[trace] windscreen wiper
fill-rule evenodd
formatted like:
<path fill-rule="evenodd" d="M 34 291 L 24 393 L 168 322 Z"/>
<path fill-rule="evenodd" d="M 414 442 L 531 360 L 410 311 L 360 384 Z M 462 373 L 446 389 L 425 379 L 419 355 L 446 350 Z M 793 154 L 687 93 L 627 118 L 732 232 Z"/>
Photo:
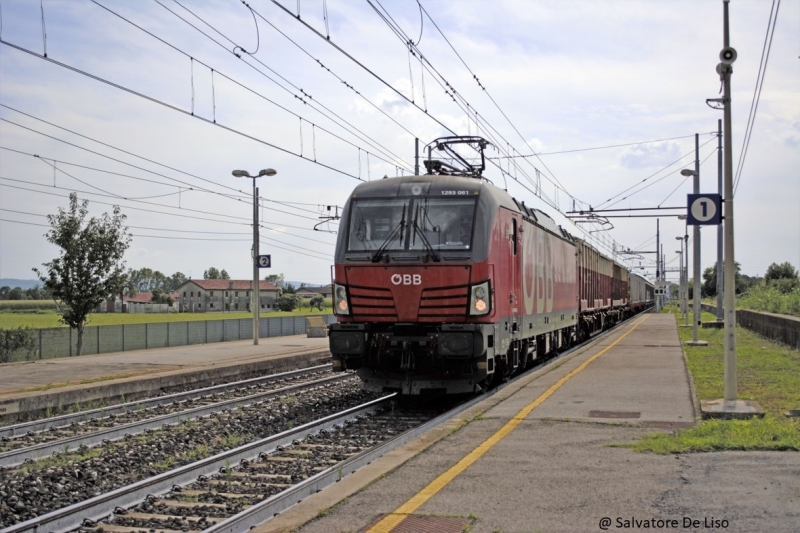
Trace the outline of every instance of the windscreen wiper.
<path fill-rule="evenodd" d="M 379 261 L 385 252 L 391 242 L 399 236 L 402 244 L 402 237 L 405 227 L 406 205 L 404 205 L 401 219 L 398 224 L 387 237 L 376 251 L 370 261 L 374 263 Z"/>
<path fill-rule="evenodd" d="M 415 212 L 414 218 L 412 222 L 412 226 L 415 235 L 419 235 L 426 251 L 429 253 L 434 262 L 440 262 L 440 257 L 439 255 L 432 246 L 425 235 L 422 229 L 419 227 L 417 222 L 419 213 L 421 206 L 418 206 L 418 208 Z"/>

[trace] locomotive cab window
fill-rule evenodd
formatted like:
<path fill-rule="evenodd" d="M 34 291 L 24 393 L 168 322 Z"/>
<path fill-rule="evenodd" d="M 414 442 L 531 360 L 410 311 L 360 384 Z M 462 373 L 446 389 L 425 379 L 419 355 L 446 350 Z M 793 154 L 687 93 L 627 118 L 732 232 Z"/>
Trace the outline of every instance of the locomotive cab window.
<path fill-rule="evenodd" d="M 476 197 L 460 198 L 443 198 L 422 196 L 414 198 L 360 199 L 354 200 L 351 207 L 348 241 L 348 251 L 405 250 L 425 250 L 430 248 L 437 251 L 458 250 L 467 250 L 471 249 L 476 203 Z"/>
<path fill-rule="evenodd" d="M 426 198 L 415 199 L 410 231 L 409 236 L 409 249 L 416 250 L 422 250 L 428 245 L 437 250 L 468 250 L 471 246 L 476 201 L 475 198 Z"/>
<path fill-rule="evenodd" d="M 365 199 L 354 201 L 351 208 L 348 248 L 349 251 L 373 251 L 382 248 L 388 250 L 396 250 L 403 249 L 405 228 L 408 217 L 409 199 Z"/>

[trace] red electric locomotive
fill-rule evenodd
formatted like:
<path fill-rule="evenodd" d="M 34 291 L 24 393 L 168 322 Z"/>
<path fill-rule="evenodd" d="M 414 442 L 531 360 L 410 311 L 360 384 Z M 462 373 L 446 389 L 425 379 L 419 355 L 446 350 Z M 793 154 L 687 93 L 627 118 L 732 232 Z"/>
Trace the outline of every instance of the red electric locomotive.
<path fill-rule="evenodd" d="M 336 249 L 333 285 L 333 302 L 338 321 L 330 326 L 329 341 L 335 371 L 356 370 L 366 389 L 381 391 L 395 390 L 408 395 L 430 394 L 434 395 L 476 392 L 532 364 L 535 359 L 565 347 L 623 317 L 628 295 L 628 272 L 567 233 L 543 212 L 530 208 L 481 178 L 482 146 L 480 167 L 470 166 L 458 176 L 451 165 L 427 159 L 428 175 L 388 178 L 358 185 L 345 204 Z M 436 140 L 439 149 L 452 139 Z M 582 307 L 586 318 L 579 319 Z"/>

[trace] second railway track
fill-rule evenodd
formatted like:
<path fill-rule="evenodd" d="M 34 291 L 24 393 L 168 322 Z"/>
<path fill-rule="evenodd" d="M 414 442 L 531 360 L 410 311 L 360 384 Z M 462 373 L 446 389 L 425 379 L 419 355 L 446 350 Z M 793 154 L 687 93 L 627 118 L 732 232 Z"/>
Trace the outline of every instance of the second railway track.
<path fill-rule="evenodd" d="M 342 380 L 330 374 L 330 365 L 323 366 L 174 394 L 121 405 L 0 428 L 0 467 L 14 466 L 28 460 L 44 457 L 54 452 L 73 451 L 82 446 L 89 446 L 163 426 L 266 400 L 271 396 L 295 392 Z"/>

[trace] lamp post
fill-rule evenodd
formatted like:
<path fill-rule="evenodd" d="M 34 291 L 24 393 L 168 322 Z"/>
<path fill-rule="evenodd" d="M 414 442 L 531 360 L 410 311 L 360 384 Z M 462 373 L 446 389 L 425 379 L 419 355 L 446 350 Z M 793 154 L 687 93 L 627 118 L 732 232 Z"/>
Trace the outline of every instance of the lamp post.
<path fill-rule="evenodd" d="M 675 239 L 680 241 L 681 249 L 675 252 L 680 254 L 679 258 L 680 266 L 680 280 L 681 302 L 681 310 L 685 317 L 686 325 L 688 325 L 688 287 L 684 258 L 689 254 L 684 254 L 684 238 L 679 236 Z M 687 244 L 687 251 L 688 249 L 688 242 Z"/>
<path fill-rule="evenodd" d="M 679 254 L 679 283 L 678 304 L 679 310 L 681 315 L 683 315 L 683 292 L 684 288 L 683 283 L 683 250 L 676 250 L 675 253 Z"/>
<path fill-rule="evenodd" d="M 258 213 L 258 204 L 257 200 L 258 194 L 256 186 L 256 178 L 264 176 L 273 176 L 277 174 L 276 170 L 268 168 L 269 169 L 262 169 L 257 175 L 251 176 L 246 170 L 233 170 L 232 175 L 238 178 L 251 178 L 253 181 L 253 242 L 252 255 L 253 279 L 251 301 L 251 307 L 253 311 L 253 345 L 259 345 L 259 309 L 260 305 L 259 268 L 258 262 L 259 248 Z"/>

